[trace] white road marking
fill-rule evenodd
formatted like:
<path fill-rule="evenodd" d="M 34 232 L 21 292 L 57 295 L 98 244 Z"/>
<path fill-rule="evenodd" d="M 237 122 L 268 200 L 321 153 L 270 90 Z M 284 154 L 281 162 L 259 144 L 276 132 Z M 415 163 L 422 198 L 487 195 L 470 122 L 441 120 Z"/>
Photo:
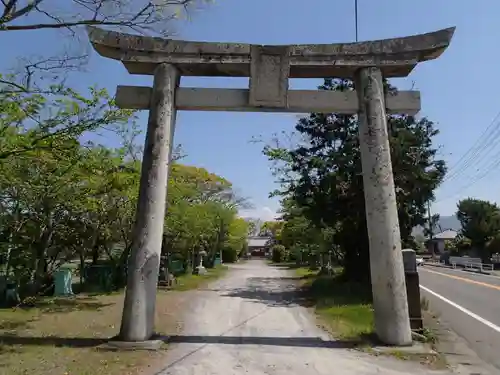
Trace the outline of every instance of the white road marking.
<path fill-rule="evenodd" d="M 500 327 L 465 308 L 439 294 L 421 285 L 420 286 L 421 289 L 454 307 L 464 313 L 480 322 L 499 333 L 500 333 Z"/>

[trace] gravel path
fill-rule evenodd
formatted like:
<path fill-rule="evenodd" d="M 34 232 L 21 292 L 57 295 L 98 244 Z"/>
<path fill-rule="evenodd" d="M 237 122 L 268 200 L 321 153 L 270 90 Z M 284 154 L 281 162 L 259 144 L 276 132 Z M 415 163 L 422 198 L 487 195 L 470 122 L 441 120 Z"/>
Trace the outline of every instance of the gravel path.
<path fill-rule="evenodd" d="M 182 335 L 171 338 L 175 342 L 170 350 L 168 366 L 159 374 L 164 375 L 237 375 L 242 374 L 261 375 L 309 375 L 324 374 L 361 375 L 382 374 L 386 375 L 407 374 L 450 374 L 442 371 L 431 371 L 411 362 L 400 361 L 389 357 L 377 357 L 345 348 L 339 343 L 331 340 L 327 334 L 317 327 L 307 309 L 293 303 L 294 285 L 287 271 L 268 266 L 264 261 L 252 260 L 245 263 L 234 265 L 226 277 L 214 283 L 207 289 L 197 293 Z"/>

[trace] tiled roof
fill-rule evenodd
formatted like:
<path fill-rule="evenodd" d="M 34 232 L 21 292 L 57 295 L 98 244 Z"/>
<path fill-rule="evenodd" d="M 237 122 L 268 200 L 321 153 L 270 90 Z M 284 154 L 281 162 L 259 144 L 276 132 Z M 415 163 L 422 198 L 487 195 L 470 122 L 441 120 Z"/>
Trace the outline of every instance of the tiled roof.
<path fill-rule="evenodd" d="M 436 239 L 451 240 L 456 238 L 458 234 L 458 232 L 450 229 L 451 230 L 446 230 L 440 233 L 437 234 L 432 238 Z"/>
<path fill-rule="evenodd" d="M 249 237 L 248 240 L 248 246 L 251 247 L 264 247 L 271 239 L 271 237 Z"/>

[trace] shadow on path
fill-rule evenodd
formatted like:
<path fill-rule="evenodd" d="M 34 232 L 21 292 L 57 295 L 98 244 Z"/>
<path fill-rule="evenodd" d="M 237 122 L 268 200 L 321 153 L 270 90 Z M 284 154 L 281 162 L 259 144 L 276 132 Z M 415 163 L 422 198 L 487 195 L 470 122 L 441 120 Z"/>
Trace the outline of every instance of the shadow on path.
<path fill-rule="evenodd" d="M 67 347 L 84 348 L 97 346 L 109 341 L 109 338 L 78 338 L 70 337 L 66 338 L 58 337 L 35 337 L 11 335 L 2 335 L 0 338 L 0 345 L 25 345 L 44 346 Z"/>
<path fill-rule="evenodd" d="M 227 292 L 221 296 L 226 297 L 236 297 L 250 300 L 254 302 L 261 303 L 274 307 L 281 306 L 289 306 L 298 305 L 307 307 L 311 307 L 314 303 L 305 291 L 298 288 L 297 281 L 301 278 L 287 277 L 282 277 L 278 278 L 274 277 L 252 277 L 247 280 L 247 285 L 241 288 L 233 288 L 224 292 Z"/>
<path fill-rule="evenodd" d="M 326 341 L 316 337 L 269 337 L 247 336 L 243 337 L 239 336 L 189 336 L 175 335 L 169 337 L 168 342 L 173 343 L 209 344 L 245 345 L 262 345 L 271 346 L 294 347 L 328 348 L 354 348 L 360 344 L 360 341 Z"/>

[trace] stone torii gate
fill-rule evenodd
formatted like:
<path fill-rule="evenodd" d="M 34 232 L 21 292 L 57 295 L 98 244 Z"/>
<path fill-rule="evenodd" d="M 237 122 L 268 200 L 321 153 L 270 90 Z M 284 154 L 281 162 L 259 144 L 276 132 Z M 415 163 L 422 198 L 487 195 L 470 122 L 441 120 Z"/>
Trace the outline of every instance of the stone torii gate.
<path fill-rule="evenodd" d="M 387 127 L 386 113 L 415 115 L 420 109 L 420 94 L 416 91 L 403 91 L 385 97 L 383 89 L 383 78 L 406 77 L 419 62 L 435 59 L 448 47 L 454 32 L 454 28 L 408 37 L 353 43 L 313 45 L 286 45 L 278 46 L 185 41 L 130 35 L 89 27 L 89 36 L 94 49 L 102 56 L 121 61 L 130 74 L 154 75 L 153 87 L 117 86 L 116 104 L 122 108 L 149 110 L 133 245 L 129 266 L 125 303 L 119 339 L 125 342 L 143 342 L 151 339 L 154 327 L 155 305 L 168 179 L 177 110 L 285 112 L 303 113 L 318 112 L 325 113 L 358 114 L 367 223 L 369 239 L 371 274 L 376 333 L 383 343 L 393 345 L 412 345 L 410 327 L 401 248 L 401 243 Z M 357 91 L 339 92 L 308 90 L 289 90 L 288 78 L 321 78 L 326 77 L 348 78 L 354 80 Z M 249 89 L 199 88 L 179 88 L 180 76 L 211 76 L 250 77 Z"/>

